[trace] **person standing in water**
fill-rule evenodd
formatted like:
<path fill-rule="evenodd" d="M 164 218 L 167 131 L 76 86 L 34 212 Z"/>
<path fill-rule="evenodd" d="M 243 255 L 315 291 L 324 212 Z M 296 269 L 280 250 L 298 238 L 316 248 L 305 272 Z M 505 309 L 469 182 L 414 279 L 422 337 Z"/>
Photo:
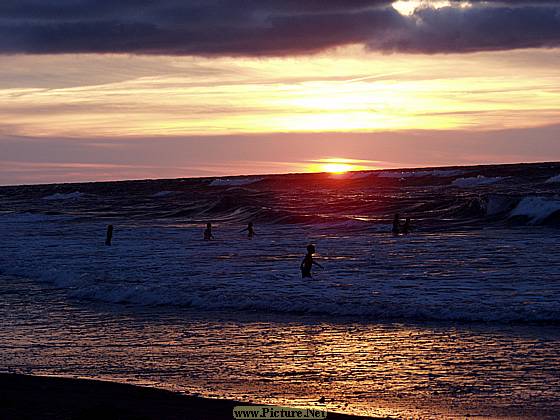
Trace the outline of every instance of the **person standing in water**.
<path fill-rule="evenodd" d="M 410 233 L 411 229 L 411 219 L 408 217 L 407 217 L 401 229 L 401 232 L 406 235 Z"/>
<path fill-rule="evenodd" d="M 395 213 L 392 225 L 392 231 L 393 235 L 398 235 L 400 231 L 400 218 L 399 213 Z"/>
<path fill-rule="evenodd" d="M 321 268 L 323 268 L 319 263 L 313 260 L 313 254 L 317 251 L 314 245 L 311 244 L 307 246 L 307 253 L 304 258 L 301 264 L 300 263 L 300 267 L 302 274 L 302 278 L 311 278 L 312 276 L 311 271 L 313 263 L 314 264 Z"/>
<path fill-rule="evenodd" d="M 106 238 L 105 245 L 110 246 L 112 242 L 113 230 L 113 225 L 111 224 L 107 226 Z"/>
<path fill-rule="evenodd" d="M 241 231 L 242 232 L 248 231 L 248 238 L 251 239 L 254 237 L 255 233 L 253 225 L 253 222 L 249 222 L 248 225 L 249 226 Z"/>
<path fill-rule="evenodd" d="M 214 237 L 212 233 L 212 227 L 211 223 L 207 223 L 206 225 L 206 229 L 204 231 L 204 240 L 210 240 L 214 239 Z"/>

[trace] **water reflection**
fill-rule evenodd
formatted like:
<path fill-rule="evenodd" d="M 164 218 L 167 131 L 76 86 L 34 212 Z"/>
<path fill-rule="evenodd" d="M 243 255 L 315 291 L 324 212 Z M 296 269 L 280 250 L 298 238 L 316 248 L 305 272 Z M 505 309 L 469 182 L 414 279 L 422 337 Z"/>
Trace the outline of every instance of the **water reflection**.
<path fill-rule="evenodd" d="M 52 374 L 104 378 L 158 386 L 207 396 L 232 398 L 278 404 L 314 404 L 322 396 L 332 410 L 356 413 L 381 415 L 420 416 L 438 415 L 448 417 L 466 414 L 488 416 L 552 417 L 560 408 L 560 369 L 556 362 L 560 349 L 560 332 L 553 326 L 422 324 L 334 322 L 325 318 L 253 314 L 197 313 L 192 311 L 89 305 L 74 306 L 57 290 L 44 291 L 31 281 L 2 278 L 0 282 L 4 299 L 0 304 L 0 314 L 6 322 L 0 332 L 1 362 L 4 370 L 40 374 Z M 25 287 L 27 294 L 19 293 Z"/>

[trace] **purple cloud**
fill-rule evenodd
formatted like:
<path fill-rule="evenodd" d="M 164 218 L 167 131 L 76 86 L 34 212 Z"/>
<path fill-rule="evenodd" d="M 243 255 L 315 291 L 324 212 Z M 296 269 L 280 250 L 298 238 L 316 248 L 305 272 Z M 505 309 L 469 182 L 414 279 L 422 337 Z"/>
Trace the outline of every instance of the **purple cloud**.
<path fill-rule="evenodd" d="M 491 1 L 472 1 L 469 7 L 458 7 L 463 2 L 456 0 L 453 6 L 436 9 L 427 7 L 419 8 L 411 16 L 403 16 L 394 9 L 389 0 L 306 0 L 242 0 L 233 2 L 225 0 L 122 0 L 117 2 L 106 0 L 3 0 L 0 4 L 0 53 L 122 53 L 143 54 L 275 56 L 305 54 L 333 47 L 358 43 L 378 52 L 445 53 L 560 46 L 560 6 L 558 2 L 513 0 Z"/>

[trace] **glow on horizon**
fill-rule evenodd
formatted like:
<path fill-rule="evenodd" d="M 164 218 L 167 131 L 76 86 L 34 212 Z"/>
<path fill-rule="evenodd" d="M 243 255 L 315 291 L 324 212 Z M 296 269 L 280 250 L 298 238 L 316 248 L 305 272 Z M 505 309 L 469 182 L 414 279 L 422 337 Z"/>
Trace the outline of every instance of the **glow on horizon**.
<path fill-rule="evenodd" d="M 316 160 L 302 167 L 307 172 L 323 172 L 338 175 L 344 174 L 348 172 L 354 171 L 371 170 L 380 169 L 381 167 L 373 164 L 378 162 L 371 161 L 343 158 L 330 157 L 332 158 L 325 158 Z"/>
<path fill-rule="evenodd" d="M 265 58 L 220 58 L 108 55 L 13 55 L 0 62 L 0 184 L 57 182 L 301 172 L 335 172 L 342 168 L 323 165 L 343 164 L 345 171 L 447 165 L 554 160 L 560 157 L 554 129 L 546 130 L 560 122 L 560 48 L 427 56 L 398 54 L 386 55 L 369 52 L 356 45 L 305 57 Z"/>
<path fill-rule="evenodd" d="M 460 129 L 482 130 L 541 126 L 560 116 L 560 82 L 558 50 L 529 50 L 440 56 L 384 55 L 365 52 L 362 47 L 350 47 L 308 57 L 255 59 L 243 58 L 141 57 L 91 55 L 77 56 L 15 56 L 0 63 L 0 112 L 7 117 L 2 134 L 30 136 L 93 137 L 212 135 L 287 132 L 351 132 Z M 22 67 L 33 67 L 55 86 L 38 86 L 18 74 Z"/>
<path fill-rule="evenodd" d="M 328 163 L 322 165 L 322 170 L 323 168 L 324 172 L 328 172 L 334 174 L 343 174 L 353 170 L 355 170 L 353 165 L 351 165 L 343 163 Z"/>

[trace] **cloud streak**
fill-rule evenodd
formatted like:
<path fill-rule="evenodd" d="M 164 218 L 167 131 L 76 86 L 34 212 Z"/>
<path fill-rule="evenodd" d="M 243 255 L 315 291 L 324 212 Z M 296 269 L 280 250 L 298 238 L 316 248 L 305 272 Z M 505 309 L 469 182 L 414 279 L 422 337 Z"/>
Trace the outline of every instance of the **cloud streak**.
<path fill-rule="evenodd" d="M 306 54 L 349 44 L 362 44 L 373 51 L 419 53 L 448 53 L 560 46 L 560 6 L 557 2 L 512 0 L 506 1 L 473 1 L 465 8 L 465 2 L 453 1 L 451 6 L 438 8 L 427 6 L 417 8 L 411 15 L 402 15 L 386 0 L 310 0 L 306 1 L 244 0 L 235 2 L 224 0 L 122 0 L 117 2 L 106 0 L 3 0 L 0 4 L 0 54 L 113 53 L 180 55 L 281 56 Z"/>
<path fill-rule="evenodd" d="M 528 50 L 465 55 L 453 54 L 433 60 L 431 56 L 394 54 L 390 59 L 381 54 L 364 53 L 362 49 L 352 47 L 310 57 L 256 59 L 142 56 L 87 55 L 31 56 L 14 56 L 0 62 L 0 114 L 5 117 L 0 125 L 0 134 L 35 136 L 90 137 L 208 135 L 242 133 L 352 131 L 459 128 L 482 129 L 505 127 L 516 128 L 548 124 L 560 118 L 560 98 L 559 49 L 538 51 Z M 33 68 L 37 73 L 40 83 L 32 78 Z"/>

